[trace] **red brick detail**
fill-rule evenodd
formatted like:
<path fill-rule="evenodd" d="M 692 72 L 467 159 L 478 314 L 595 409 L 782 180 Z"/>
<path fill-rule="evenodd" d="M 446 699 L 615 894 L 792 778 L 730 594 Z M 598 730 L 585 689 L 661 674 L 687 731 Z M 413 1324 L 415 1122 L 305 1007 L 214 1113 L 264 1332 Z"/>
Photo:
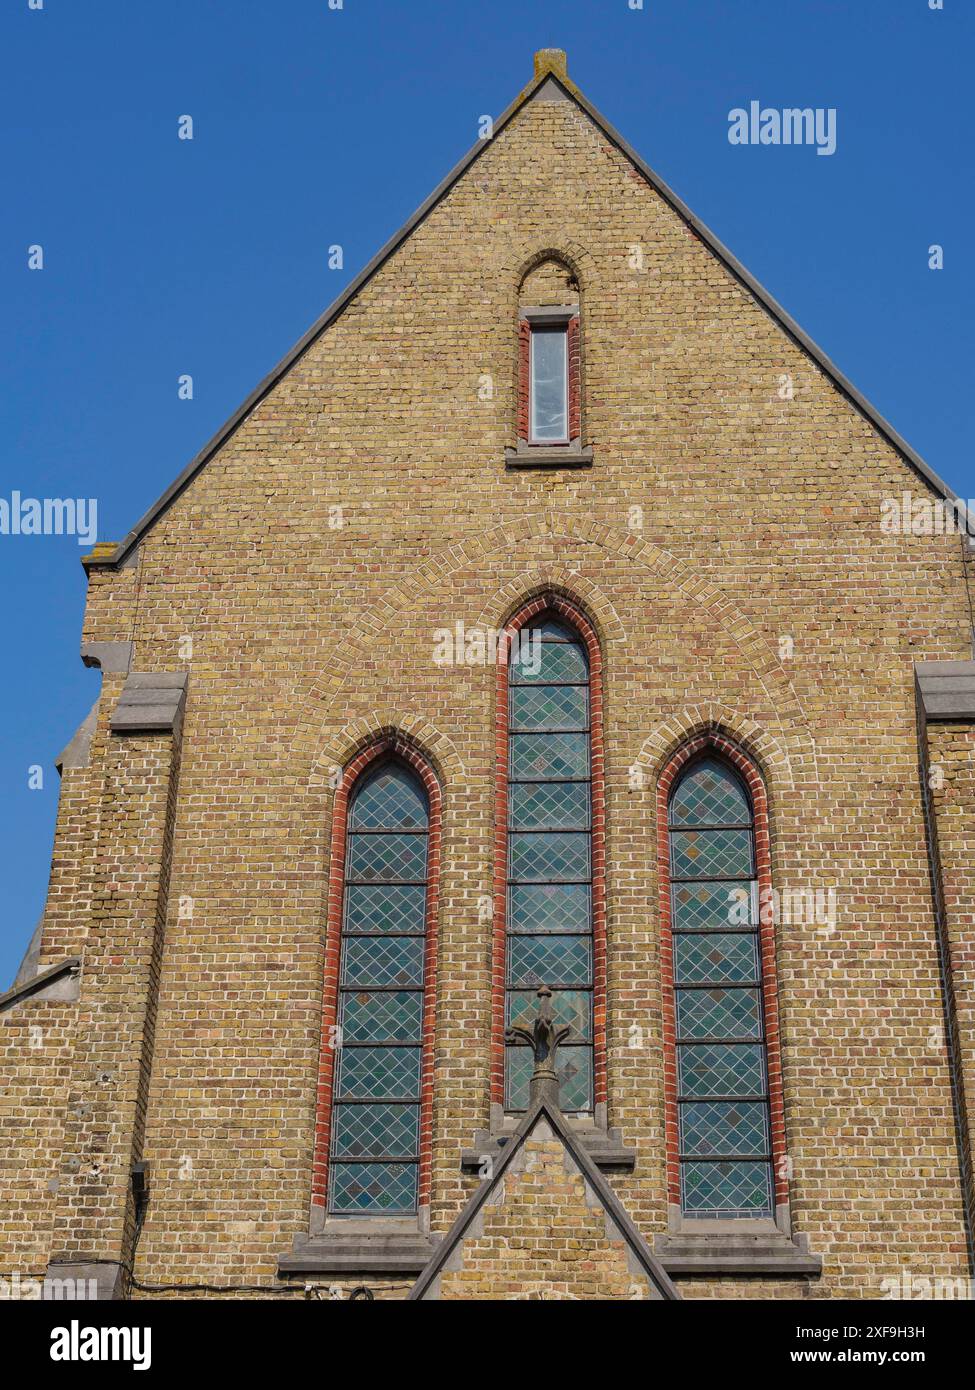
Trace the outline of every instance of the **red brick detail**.
<path fill-rule="evenodd" d="M 495 793 L 495 843 L 493 901 L 491 1081 L 490 1091 L 492 1103 L 503 1104 L 504 1078 L 504 1026 L 507 895 L 508 648 L 510 642 L 519 631 L 540 614 L 556 613 L 575 629 L 586 644 L 590 673 L 590 722 L 592 821 L 592 870 L 594 1098 L 597 1105 L 607 1100 L 606 1030 L 607 1012 L 606 831 L 605 794 L 605 753 L 603 735 L 603 699 L 601 651 L 596 632 L 579 608 L 561 596 L 546 593 L 529 601 L 504 626 L 510 641 L 499 643 L 495 731 L 496 774 Z"/>
<path fill-rule="evenodd" d="M 666 1142 L 669 1201 L 680 1204 L 678 1147 L 677 1066 L 668 815 L 669 798 L 675 781 L 688 762 L 704 753 L 713 753 L 737 768 L 747 784 L 753 806 L 756 867 L 759 890 L 759 930 L 771 1130 L 771 1145 L 776 1205 L 789 1201 L 786 1153 L 782 1067 L 775 953 L 775 925 L 772 910 L 770 841 L 767 798 L 764 783 L 753 762 L 733 743 L 722 735 L 707 733 L 694 738 L 680 748 L 660 774 L 657 792 L 657 829 L 659 904 L 661 927 L 661 965 Z"/>
<path fill-rule="evenodd" d="M 333 803 L 323 992 L 322 1029 L 317 1090 L 315 1139 L 312 1178 L 312 1205 L 324 1209 L 327 1199 L 328 1161 L 336 1049 L 332 1045 L 332 1031 L 337 1024 L 339 971 L 345 875 L 348 812 L 352 790 L 364 772 L 377 760 L 387 758 L 403 762 L 419 774 L 429 798 L 428 866 L 425 935 L 424 1004 L 421 1040 L 420 1137 L 418 1203 L 421 1208 L 430 1204 L 432 1169 L 433 1067 L 435 1037 L 438 930 L 438 900 L 442 844 L 442 797 L 438 780 L 422 754 L 402 736 L 385 736 L 361 751 L 345 769 Z"/>
<path fill-rule="evenodd" d="M 530 343 L 531 329 L 528 321 L 523 319 L 519 321 L 517 413 L 517 433 L 519 438 L 527 441 L 529 428 L 530 364 Z"/>
<path fill-rule="evenodd" d="M 569 320 L 567 332 L 568 374 L 568 412 L 569 424 L 568 431 L 569 439 L 573 440 L 581 436 L 581 352 L 580 319 L 577 314 Z"/>

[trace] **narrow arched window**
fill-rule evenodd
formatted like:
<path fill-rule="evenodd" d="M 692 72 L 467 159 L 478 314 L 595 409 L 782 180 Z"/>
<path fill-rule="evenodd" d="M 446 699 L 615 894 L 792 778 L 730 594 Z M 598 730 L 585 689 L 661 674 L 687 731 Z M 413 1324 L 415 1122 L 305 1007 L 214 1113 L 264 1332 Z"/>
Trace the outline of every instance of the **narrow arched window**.
<path fill-rule="evenodd" d="M 587 643 L 559 612 L 543 611 L 525 620 L 513 639 L 507 670 L 507 733 L 505 795 L 505 1023 L 530 1027 L 538 1008 L 536 991 L 543 983 L 553 990 L 553 1016 L 573 1030 L 558 1054 L 562 1110 L 587 1113 L 594 1109 L 594 979 L 593 786 L 591 672 Z M 505 1047 L 504 1104 L 509 1112 L 526 1109 L 532 1060 L 530 1049 L 516 1044 Z"/>
<path fill-rule="evenodd" d="M 771 967 L 771 951 L 762 952 L 754 807 L 748 788 L 733 766 L 707 749 L 689 763 L 675 778 L 668 800 L 670 959 L 665 952 L 665 977 L 671 965 L 673 1043 L 676 1047 L 675 1114 L 669 1118 L 677 1126 L 668 1146 L 677 1163 L 676 1184 L 682 1215 L 694 1218 L 774 1217 L 773 1144 L 766 1009 L 763 1004 L 763 953 Z"/>
<path fill-rule="evenodd" d="M 330 1121 L 328 1209 L 333 1215 L 415 1212 L 418 1204 L 423 1086 L 423 1058 L 430 803 L 423 782 L 399 761 L 368 768 L 351 790 L 345 851 L 337 1009 L 337 1061 Z"/>

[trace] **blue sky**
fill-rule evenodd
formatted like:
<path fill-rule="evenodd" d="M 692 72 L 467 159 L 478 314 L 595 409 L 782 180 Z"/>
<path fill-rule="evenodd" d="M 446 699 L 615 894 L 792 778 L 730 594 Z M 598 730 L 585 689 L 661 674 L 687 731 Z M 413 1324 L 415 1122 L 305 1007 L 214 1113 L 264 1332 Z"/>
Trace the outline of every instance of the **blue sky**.
<path fill-rule="evenodd" d="M 475 141 L 480 115 L 498 115 L 531 76 L 533 51 L 549 45 L 567 49 L 570 74 L 592 102 L 745 264 L 957 493 L 975 496 L 971 374 L 975 273 L 969 248 L 973 218 L 971 65 L 975 46 L 975 5 L 967 0 L 837 0 L 650 0 L 634 11 L 629 0 L 347 0 L 337 10 L 325 0 L 46 0 L 5 1 L 0 19 L 0 342 L 0 496 L 97 498 L 99 539 L 119 540 L 240 402 Z M 75 536 L 0 536 L 6 675 L 0 695 L 0 821 L 5 899 L 0 931 L 0 990 L 9 983 L 43 906 L 59 789 L 53 761 L 89 708 L 101 677 L 78 659 L 85 585 Z M 827 158 L 806 147 L 735 147 L 728 142 L 728 112 L 755 99 L 767 106 L 836 108 L 837 151 Z M 344 246 L 344 270 L 328 269 L 328 246 Z M 928 269 L 928 246 L 944 246 L 944 270 Z M 28 270 L 28 246 L 44 247 L 44 270 Z M 178 377 L 193 375 L 194 400 L 178 399 Z M 193 142 L 177 139 L 179 117 L 193 116 Z M 33 765 L 43 768 L 43 788 L 28 786 Z"/>

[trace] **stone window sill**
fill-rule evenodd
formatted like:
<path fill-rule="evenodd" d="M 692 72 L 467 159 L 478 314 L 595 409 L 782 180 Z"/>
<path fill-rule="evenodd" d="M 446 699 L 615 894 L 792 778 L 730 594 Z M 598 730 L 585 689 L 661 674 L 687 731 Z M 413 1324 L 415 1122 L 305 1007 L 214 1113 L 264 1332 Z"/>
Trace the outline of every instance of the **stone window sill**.
<path fill-rule="evenodd" d="M 505 448 L 505 468 L 552 468 L 591 467 L 593 460 L 593 450 L 591 446 L 583 448 L 578 440 L 566 445 L 529 444 L 524 440 L 519 439 L 517 448 Z"/>
<path fill-rule="evenodd" d="M 278 1258 L 278 1276 L 301 1275 L 412 1275 L 420 1273 L 432 1257 L 440 1241 L 421 1228 L 418 1218 L 376 1218 L 329 1219 L 320 1233 L 295 1237 L 292 1253 Z"/>
<path fill-rule="evenodd" d="M 788 1236 L 772 1222 L 746 1220 L 738 1222 L 681 1222 L 679 1228 L 655 1240 L 654 1253 L 669 1274 L 683 1276 L 724 1274 L 790 1276 L 816 1276 L 822 1272 L 822 1259 L 808 1250 L 808 1238 L 802 1235 Z"/>
<path fill-rule="evenodd" d="M 595 1121 L 591 1117 L 580 1119 L 566 1117 L 571 1129 L 588 1155 L 602 1172 L 631 1172 L 635 1165 L 636 1152 L 625 1147 L 619 1130 L 607 1127 L 604 1116 L 598 1112 Z M 522 1116 L 512 1114 L 507 1116 L 500 1107 L 492 1105 L 491 1129 L 475 1131 L 473 1146 L 461 1154 L 462 1171 L 478 1174 L 482 1169 L 486 1159 L 497 1159 L 504 1145 L 513 1134 Z M 596 1109 L 605 1112 L 605 1105 Z"/>

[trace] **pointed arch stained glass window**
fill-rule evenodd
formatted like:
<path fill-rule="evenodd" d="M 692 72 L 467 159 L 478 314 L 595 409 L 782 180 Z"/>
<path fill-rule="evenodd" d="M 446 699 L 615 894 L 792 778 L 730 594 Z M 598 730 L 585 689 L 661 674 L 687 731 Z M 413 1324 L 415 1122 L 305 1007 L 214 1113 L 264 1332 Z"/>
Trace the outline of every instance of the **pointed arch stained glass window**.
<path fill-rule="evenodd" d="M 553 990 L 553 1014 L 573 1030 L 558 1052 L 561 1108 L 569 1112 L 593 1110 L 593 979 L 590 724 L 590 676 L 586 649 L 578 633 L 554 617 L 540 617 L 523 629 L 509 668 L 508 711 L 508 821 L 506 983 L 506 1025 L 530 1026 L 537 1010 L 537 988 L 544 983 Z M 526 1109 L 532 1058 L 529 1048 L 515 1044 L 505 1050 L 505 1108 L 514 1112 Z"/>
<path fill-rule="evenodd" d="M 404 766 L 392 763 L 366 773 L 352 795 L 348 824 L 339 984 L 339 1023 L 341 1043 L 331 1129 L 329 1176 L 329 1211 L 339 1215 L 413 1212 L 417 1207 L 429 810 L 425 788 Z"/>
<path fill-rule="evenodd" d="M 692 763 L 677 784 L 669 804 L 671 906 L 677 1038 L 678 1118 L 681 1205 L 685 1216 L 703 1218 L 773 1216 L 773 1193 L 768 1082 L 764 1028 L 753 810 L 747 791 L 731 768 L 711 757 Z"/>

